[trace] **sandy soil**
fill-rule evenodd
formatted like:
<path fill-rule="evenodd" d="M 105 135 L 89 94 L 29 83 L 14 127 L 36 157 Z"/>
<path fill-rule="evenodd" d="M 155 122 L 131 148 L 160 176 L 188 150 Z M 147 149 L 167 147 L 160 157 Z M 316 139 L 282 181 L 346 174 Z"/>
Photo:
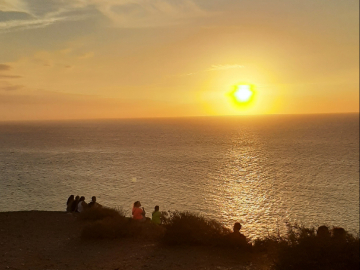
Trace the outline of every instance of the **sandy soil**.
<path fill-rule="evenodd" d="M 126 239 L 87 241 L 79 239 L 84 221 L 79 220 L 78 215 L 60 212 L 27 211 L 29 212 L 0 212 L 0 269 L 30 269 L 45 270 L 78 269 L 82 270 L 101 269 L 117 270 L 124 269 L 216 269 L 220 270 L 241 269 L 268 269 L 268 262 L 265 255 L 242 254 L 237 250 L 230 250 L 213 247 L 170 247 L 161 245 L 155 242 L 143 241 L 135 239 Z"/>

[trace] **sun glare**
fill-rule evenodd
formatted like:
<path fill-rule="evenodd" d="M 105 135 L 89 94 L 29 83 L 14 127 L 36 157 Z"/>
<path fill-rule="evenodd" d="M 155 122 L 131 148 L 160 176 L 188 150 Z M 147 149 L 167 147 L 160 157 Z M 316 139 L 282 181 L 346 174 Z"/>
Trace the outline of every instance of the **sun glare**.
<path fill-rule="evenodd" d="M 239 85 L 234 93 L 234 95 L 235 99 L 239 102 L 246 102 L 250 100 L 253 94 L 253 90 L 252 92 L 250 85 Z"/>
<path fill-rule="evenodd" d="M 256 97 L 257 95 L 253 84 L 249 84 L 243 83 L 245 84 L 234 84 L 231 91 L 227 93 L 227 95 L 233 107 L 242 111 L 246 110 L 247 111 L 254 108 L 255 95 Z"/>

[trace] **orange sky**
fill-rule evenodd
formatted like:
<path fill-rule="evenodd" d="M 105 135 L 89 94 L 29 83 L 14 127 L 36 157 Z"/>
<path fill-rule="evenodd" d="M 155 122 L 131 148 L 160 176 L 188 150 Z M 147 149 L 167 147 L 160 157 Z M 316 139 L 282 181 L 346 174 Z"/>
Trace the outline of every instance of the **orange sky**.
<path fill-rule="evenodd" d="M 359 111 L 359 2 L 355 0 L 279 0 L 269 1 L 221 0 L 88 0 L 50 1 L 32 0 L 0 0 L 0 121 L 19 120 L 144 117 L 157 117 L 286 113 L 330 113 Z M 255 85 L 256 95 L 252 104 L 245 107 L 233 106 L 227 94 L 238 83 Z"/>

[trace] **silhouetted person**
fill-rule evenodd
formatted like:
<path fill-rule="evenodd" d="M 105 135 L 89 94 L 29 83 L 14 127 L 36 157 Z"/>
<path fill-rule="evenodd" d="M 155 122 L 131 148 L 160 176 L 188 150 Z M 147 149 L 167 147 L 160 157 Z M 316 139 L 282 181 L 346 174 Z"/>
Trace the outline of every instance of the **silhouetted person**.
<path fill-rule="evenodd" d="M 246 237 L 242 234 L 240 232 L 241 227 L 242 229 L 242 225 L 240 223 L 236 222 L 234 225 L 233 229 L 233 233 L 232 233 L 234 237 L 236 237 L 241 241 L 245 243 L 247 243 Z"/>
<path fill-rule="evenodd" d="M 144 221 L 146 220 L 145 215 L 145 211 L 143 207 L 141 208 L 140 209 L 141 205 L 140 201 L 136 201 L 133 206 L 132 213 L 133 219 L 136 220 L 140 221 Z"/>
<path fill-rule="evenodd" d="M 341 243 L 345 243 L 346 241 L 346 232 L 344 228 L 338 227 L 336 227 L 332 229 L 332 236 L 333 240 L 334 240 L 340 244 Z"/>
<path fill-rule="evenodd" d="M 317 237 L 320 239 L 329 239 L 330 237 L 330 232 L 328 228 L 328 227 L 323 225 L 323 226 L 318 227 L 317 232 Z"/>
<path fill-rule="evenodd" d="M 70 195 L 70 196 L 67 201 L 66 206 L 67 204 L 66 211 L 68 212 L 72 212 L 72 204 L 74 201 L 74 195 Z"/>
<path fill-rule="evenodd" d="M 77 210 L 77 208 L 80 198 L 78 195 L 75 197 L 75 199 L 72 204 L 71 207 L 71 212 L 76 212 Z"/>
<path fill-rule="evenodd" d="M 77 212 L 81 213 L 82 212 L 87 208 L 87 205 L 85 201 L 85 197 L 83 196 L 81 196 L 77 206 Z"/>
<path fill-rule="evenodd" d="M 240 232 L 241 227 L 242 227 L 240 223 L 237 222 L 234 224 L 233 231 L 229 236 L 228 239 L 231 246 L 238 247 L 246 249 L 249 249 L 250 247 L 250 246 L 247 241 L 246 237 L 242 234 Z"/>
<path fill-rule="evenodd" d="M 152 212 L 152 222 L 156 224 L 161 224 L 161 212 L 159 210 L 159 206 L 155 206 L 154 212 Z"/>
<path fill-rule="evenodd" d="M 96 202 L 96 196 L 94 196 L 93 195 L 92 200 L 88 205 L 89 208 L 95 207 L 93 208 L 100 207 L 102 206 Z"/>

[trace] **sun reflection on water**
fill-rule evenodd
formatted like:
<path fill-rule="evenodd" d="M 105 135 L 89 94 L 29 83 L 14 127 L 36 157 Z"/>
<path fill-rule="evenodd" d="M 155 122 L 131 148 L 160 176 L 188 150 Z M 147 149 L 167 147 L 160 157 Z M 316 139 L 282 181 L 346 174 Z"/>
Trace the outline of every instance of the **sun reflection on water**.
<path fill-rule="evenodd" d="M 262 151 L 260 142 L 252 143 L 252 141 L 257 139 L 255 135 L 245 138 L 242 135 L 233 142 L 232 148 L 228 151 L 226 160 L 230 160 L 230 163 L 224 165 L 222 170 L 218 176 L 208 175 L 213 178 L 219 178 L 211 183 L 221 183 L 211 188 L 216 191 L 213 199 L 221 216 L 220 220 L 230 220 L 231 224 L 224 224 L 230 228 L 234 222 L 239 222 L 243 225 L 242 230 L 251 240 L 261 236 L 276 233 L 279 231 L 284 231 L 285 223 L 284 217 L 287 217 L 282 206 L 281 199 L 274 191 L 272 184 L 272 180 L 266 175 L 266 171 L 263 167 L 266 162 L 260 158 L 259 151 Z M 279 217 L 282 217 L 280 221 Z"/>

